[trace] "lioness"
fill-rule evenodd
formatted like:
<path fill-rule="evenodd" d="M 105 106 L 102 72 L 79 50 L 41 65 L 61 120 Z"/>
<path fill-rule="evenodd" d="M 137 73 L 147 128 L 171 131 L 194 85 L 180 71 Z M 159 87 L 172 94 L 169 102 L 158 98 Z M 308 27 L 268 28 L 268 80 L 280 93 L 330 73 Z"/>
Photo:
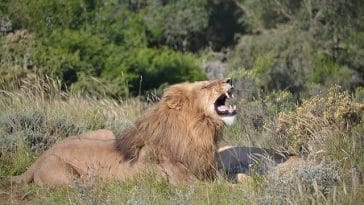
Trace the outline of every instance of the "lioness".
<path fill-rule="evenodd" d="M 160 176 L 166 177 L 173 184 L 183 182 L 213 179 L 216 175 L 217 170 L 216 155 L 216 144 L 220 138 L 223 127 L 234 123 L 236 116 L 236 106 L 225 105 L 226 100 L 233 97 L 233 87 L 231 79 L 226 79 L 177 84 L 166 89 L 159 103 L 152 107 L 124 131 L 118 138 L 109 130 L 100 130 L 87 132 L 77 136 L 70 137 L 56 144 L 46 151 L 30 166 L 26 172 L 19 176 L 12 177 L 12 182 L 35 182 L 36 184 L 53 186 L 58 185 L 72 185 L 75 179 L 88 179 L 95 176 L 105 180 L 113 179 L 118 180 L 151 170 Z"/>

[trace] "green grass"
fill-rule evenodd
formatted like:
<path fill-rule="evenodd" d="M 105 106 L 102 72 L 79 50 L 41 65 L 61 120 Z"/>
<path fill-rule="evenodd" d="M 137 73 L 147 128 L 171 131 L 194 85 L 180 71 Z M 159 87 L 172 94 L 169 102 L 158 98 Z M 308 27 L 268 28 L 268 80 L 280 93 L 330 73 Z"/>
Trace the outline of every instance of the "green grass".
<path fill-rule="evenodd" d="M 54 188 L 40 187 L 34 184 L 22 185 L 11 184 L 6 180 L 8 176 L 21 173 L 35 160 L 40 153 L 56 142 L 68 136 L 91 130 L 102 128 L 110 129 L 117 134 L 140 115 L 149 105 L 136 99 L 113 100 L 101 97 L 86 97 L 79 94 L 62 93 L 57 82 L 49 80 L 10 91 L 0 92 L 0 203 L 11 204 L 364 204 L 364 188 L 360 176 L 364 173 L 363 146 L 364 126 L 362 120 L 349 132 L 333 135 L 329 131 L 325 139 L 319 142 L 324 151 L 320 158 L 324 159 L 322 166 L 316 167 L 306 166 L 289 176 L 281 175 L 272 175 L 264 176 L 254 175 L 244 183 L 233 183 L 221 177 L 212 182 L 203 182 L 174 186 L 162 179 L 158 179 L 152 174 L 147 174 L 126 180 L 122 182 L 102 182 L 95 181 L 85 185 L 79 185 L 74 188 Z M 292 101 L 279 102 L 275 96 L 282 98 L 282 94 L 277 93 L 268 98 L 260 99 L 253 101 L 236 100 L 240 111 L 238 123 L 224 131 L 225 144 L 262 147 L 270 148 L 276 145 L 274 141 L 278 115 L 280 111 L 286 111 L 295 110 Z"/>

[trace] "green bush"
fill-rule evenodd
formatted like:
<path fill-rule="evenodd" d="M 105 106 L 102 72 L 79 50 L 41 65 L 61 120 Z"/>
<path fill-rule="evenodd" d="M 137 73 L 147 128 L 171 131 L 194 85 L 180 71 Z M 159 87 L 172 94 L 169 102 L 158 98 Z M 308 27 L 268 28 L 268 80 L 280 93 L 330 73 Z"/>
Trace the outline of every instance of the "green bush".
<path fill-rule="evenodd" d="M 350 86 L 351 75 L 349 69 L 345 67 L 341 67 L 338 63 L 335 63 L 331 60 L 326 57 L 322 54 L 318 54 L 315 59 L 314 63 L 314 67 L 308 78 L 309 82 L 326 85 L 339 84 L 347 88 L 351 87 Z"/>
<path fill-rule="evenodd" d="M 7 3 L 9 16 L 17 27 L 26 28 L 27 30 L 18 31 L 1 38 L 1 45 L 5 52 L 1 54 L 3 62 L 8 66 L 20 66 L 33 72 L 47 75 L 61 80 L 65 88 L 90 94 L 100 94 L 115 97 L 139 94 L 140 90 L 146 91 L 158 88 L 163 84 L 169 84 L 184 81 L 190 81 L 206 79 L 201 70 L 197 58 L 191 54 L 176 52 L 163 46 L 159 48 L 148 48 L 148 30 L 145 20 L 145 10 L 131 10 L 132 4 L 109 1 L 104 3 L 84 1 L 54 2 L 50 1 L 30 2 L 12 1 Z M 41 19 L 33 18 L 42 15 Z M 23 18 L 25 13 L 29 18 Z M 142 75 L 143 81 L 139 82 Z"/>
<path fill-rule="evenodd" d="M 193 55 L 177 53 L 167 48 L 158 49 L 142 48 L 140 49 L 134 49 L 129 51 L 127 56 L 118 60 L 119 67 L 115 68 L 113 66 L 109 66 L 102 74 L 102 78 L 114 81 L 125 82 L 125 79 L 128 79 L 127 84 L 134 95 L 140 91 L 144 92 L 150 89 L 158 89 L 162 85 L 178 83 L 178 82 L 202 80 L 206 78 L 197 60 Z"/>
<path fill-rule="evenodd" d="M 229 56 L 229 61 L 232 69 L 231 73 L 237 78 L 253 81 L 256 86 L 267 92 L 274 90 L 282 90 L 287 89 L 293 93 L 297 93 L 303 90 L 304 86 L 306 85 L 307 75 L 311 70 L 312 64 L 312 58 L 311 53 L 314 52 L 313 48 L 310 44 L 312 39 L 307 32 L 301 32 L 290 26 L 280 26 L 279 28 L 264 32 L 259 35 L 245 36 L 241 38 L 240 42 L 235 49 Z"/>
<path fill-rule="evenodd" d="M 329 88 L 332 84 L 338 84 L 348 89 L 362 84 L 363 80 L 361 74 L 364 60 L 359 60 L 363 54 L 359 48 L 363 44 L 362 23 L 357 17 L 362 15 L 364 8 L 358 1 L 339 1 L 335 3 L 327 0 L 311 1 L 289 1 L 285 0 L 269 1 L 250 1 L 239 1 L 247 15 L 247 20 L 252 28 L 252 34 L 242 36 L 230 55 L 228 60 L 232 68 L 232 73 L 242 73 L 238 78 L 255 82 L 256 86 L 269 91 L 287 89 L 298 96 L 305 93 L 313 86 Z M 262 62 L 269 62 L 265 69 L 261 69 Z"/>
<path fill-rule="evenodd" d="M 159 88 L 163 84 L 171 84 L 179 82 L 201 80 L 206 78 L 195 55 L 176 52 L 164 47 L 159 49 L 147 48 L 127 48 L 123 46 L 116 46 L 94 35 L 89 31 L 58 30 L 51 33 L 47 42 L 48 46 L 42 41 L 35 41 L 31 38 L 28 38 L 28 33 L 24 31 L 9 35 L 3 45 L 8 50 L 4 53 L 6 65 L 2 65 L 4 71 L 0 71 L 4 74 L 1 79 L 5 82 L 9 83 L 11 76 L 7 77 L 9 72 L 8 67 L 15 67 L 27 60 L 32 63 L 25 65 L 24 73 L 31 73 L 36 71 L 59 79 L 67 86 L 73 90 L 79 90 L 91 94 L 102 94 L 115 97 L 139 94 L 140 88 L 143 93 L 146 91 Z M 144 79 L 140 82 L 141 75 Z"/>

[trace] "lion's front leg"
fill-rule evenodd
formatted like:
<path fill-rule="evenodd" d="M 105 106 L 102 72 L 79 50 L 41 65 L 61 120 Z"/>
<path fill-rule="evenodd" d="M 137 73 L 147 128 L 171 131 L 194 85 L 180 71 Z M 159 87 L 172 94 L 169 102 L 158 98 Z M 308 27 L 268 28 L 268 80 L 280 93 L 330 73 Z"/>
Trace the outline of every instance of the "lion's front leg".
<path fill-rule="evenodd" d="M 158 172 L 161 172 L 161 174 L 166 176 L 167 180 L 172 184 L 174 185 L 182 183 L 189 183 L 197 181 L 197 179 L 190 170 L 189 170 L 181 163 L 177 161 L 169 159 L 159 163 L 157 168 Z"/>

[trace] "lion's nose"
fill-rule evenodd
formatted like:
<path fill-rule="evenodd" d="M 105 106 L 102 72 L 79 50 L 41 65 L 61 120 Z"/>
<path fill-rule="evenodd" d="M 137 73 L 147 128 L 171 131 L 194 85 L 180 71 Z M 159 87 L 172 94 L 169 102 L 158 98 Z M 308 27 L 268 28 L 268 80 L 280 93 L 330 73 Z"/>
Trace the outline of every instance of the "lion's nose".
<path fill-rule="evenodd" d="M 232 94 L 234 92 L 234 88 L 231 84 L 230 89 L 229 87 L 227 92 L 230 94 Z"/>

